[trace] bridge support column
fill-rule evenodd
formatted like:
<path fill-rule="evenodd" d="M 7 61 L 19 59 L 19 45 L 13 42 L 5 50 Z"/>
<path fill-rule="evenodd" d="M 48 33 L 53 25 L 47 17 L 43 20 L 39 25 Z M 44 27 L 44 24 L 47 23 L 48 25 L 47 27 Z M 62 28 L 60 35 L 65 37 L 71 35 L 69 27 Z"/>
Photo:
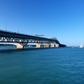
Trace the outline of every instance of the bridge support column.
<path fill-rule="evenodd" d="M 50 47 L 53 48 L 54 46 L 54 44 L 52 43 L 50 43 Z"/>
<path fill-rule="evenodd" d="M 57 47 L 58 49 L 59 46 L 60 45 L 55 43 L 55 45 L 54 43 L 55 47 Z"/>
<path fill-rule="evenodd" d="M 41 48 L 41 44 L 40 43 L 36 43 L 36 48 Z"/>
<path fill-rule="evenodd" d="M 49 44 L 47 43 L 45 43 L 43 44 L 44 48 L 49 48 Z"/>
<path fill-rule="evenodd" d="M 16 49 L 23 49 L 24 47 L 22 44 L 16 43 Z"/>
<path fill-rule="evenodd" d="M 36 48 L 49 48 L 49 44 L 47 43 L 36 43 Z"/>
<path fill-rule="evenodd" d="M 55 43 L 50 43 L 50 47 L 53 48 L 54 47 L 58 48 L 59 46 L 59 44 Z"/>

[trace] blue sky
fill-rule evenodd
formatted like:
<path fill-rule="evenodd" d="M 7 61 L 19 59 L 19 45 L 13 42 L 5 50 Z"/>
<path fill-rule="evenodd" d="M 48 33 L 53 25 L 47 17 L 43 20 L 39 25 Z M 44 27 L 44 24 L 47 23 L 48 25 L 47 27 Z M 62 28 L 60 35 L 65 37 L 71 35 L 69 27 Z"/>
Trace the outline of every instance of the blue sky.
<path fill-rule="evenodd" d="M 28 34 L 35 35 L 33 34 L 45 35 L 45 37 L 55 37 L 62 43 L 69 45 L 81 45 L 79 44 L 84 43 L 84 0 L 0 0 L 0 29 L 5 30 L 7 30 L 17 32 Z"/>

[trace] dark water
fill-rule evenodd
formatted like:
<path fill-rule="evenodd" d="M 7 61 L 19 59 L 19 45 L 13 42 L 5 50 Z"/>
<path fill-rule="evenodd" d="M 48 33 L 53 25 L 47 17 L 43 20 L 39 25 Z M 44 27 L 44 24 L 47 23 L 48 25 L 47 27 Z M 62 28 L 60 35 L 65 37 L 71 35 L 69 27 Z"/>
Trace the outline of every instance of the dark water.
<path fill-rule="evenodd" d="M 0 52 L 0 84 L 84 84 L 84 49 L 76 48 L 60 48 L 56 49 L 48 49 L 25 51 L 19 51 L 9 52 L 11 51 L 5 52 Z"/>

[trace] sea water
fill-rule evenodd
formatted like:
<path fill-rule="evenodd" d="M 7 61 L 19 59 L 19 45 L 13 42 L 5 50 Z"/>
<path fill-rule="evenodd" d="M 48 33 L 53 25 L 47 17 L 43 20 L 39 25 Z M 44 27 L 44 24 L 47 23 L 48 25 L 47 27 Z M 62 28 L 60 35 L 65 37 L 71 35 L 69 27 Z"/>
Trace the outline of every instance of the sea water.
<path fill-rule="evenodd" d="M 84 84 L 84 49 L 82 48 L 58 48 L 54 49 L 47 49 L 31 50 L 15 51 L 6 51 L 0 52 L 0 84 Z"/>

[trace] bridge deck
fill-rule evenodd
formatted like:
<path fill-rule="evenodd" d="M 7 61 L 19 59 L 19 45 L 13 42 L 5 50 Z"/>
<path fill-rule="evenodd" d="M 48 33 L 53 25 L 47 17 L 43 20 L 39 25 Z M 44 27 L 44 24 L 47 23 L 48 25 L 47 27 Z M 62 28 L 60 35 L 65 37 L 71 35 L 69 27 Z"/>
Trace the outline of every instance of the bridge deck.
<path fill-rule="evenodd" d="M 58 40 L 57 39 L 53 39 L 41 37 L 34 36 L 30 35 L 22 34 L 14 32 L 4 31 L 0 30 L 0 37 L 5 37 L 14 38 L 27 39 L 42 40 L 51 41 L 53 41 L 60 44 Z"/>

